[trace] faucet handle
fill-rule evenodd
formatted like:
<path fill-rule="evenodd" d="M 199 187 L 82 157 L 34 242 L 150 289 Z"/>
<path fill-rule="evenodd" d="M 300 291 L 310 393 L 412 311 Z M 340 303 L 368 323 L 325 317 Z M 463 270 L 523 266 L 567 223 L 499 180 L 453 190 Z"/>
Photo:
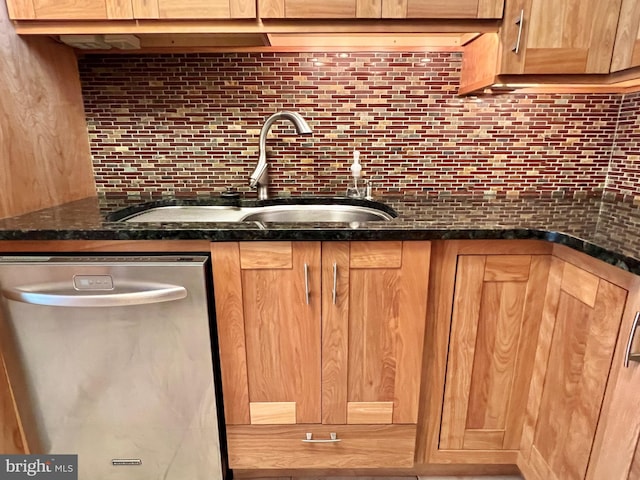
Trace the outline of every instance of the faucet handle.
<path fill-rule="evenodd" d="M 373 200 L 373 194 L 372 196 L 373 186 L 373 182 L 370 180 L 365 180 L 366 192 L 364 198 L 367 200 Z"/>

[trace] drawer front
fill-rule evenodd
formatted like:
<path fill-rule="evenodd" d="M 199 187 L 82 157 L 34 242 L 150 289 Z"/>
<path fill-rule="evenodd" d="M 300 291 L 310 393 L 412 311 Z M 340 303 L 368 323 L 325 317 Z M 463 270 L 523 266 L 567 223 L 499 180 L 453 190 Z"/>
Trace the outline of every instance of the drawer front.
<path fill-rule="evenodd" d="M 416 424 L 406 425 L 308 425 L 282 426 L 260 425 L 227 425 L 227 433 L 230 468 L 244 469 L 291 468 L 361 468 L 412 467 L 414 463 Z M 311 443 L 303 442 L 307 433 L 312 433 L 313 440 L 327 440 L 331 438 L 331 433 L 335 433 L 340 442 L 326 443 Z"/>

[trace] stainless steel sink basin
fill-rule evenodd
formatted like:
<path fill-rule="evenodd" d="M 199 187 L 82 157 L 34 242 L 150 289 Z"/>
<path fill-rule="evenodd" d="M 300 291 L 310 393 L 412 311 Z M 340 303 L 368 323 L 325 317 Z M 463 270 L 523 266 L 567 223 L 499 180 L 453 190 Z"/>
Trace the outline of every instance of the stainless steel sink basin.
<path fill-rule="evenodd" d="M 244 221 L 283 222 L 289 223 L 306 222 L 361 222 L 372 221 L 391 220 L 393 217 L 385 212 L 374 208 L 350 205 L 283 205 L 277 206 L 260 207 L 259 211 L 250 214 L 243 218 Z"/>
<path fill-rule="evenodd" d="M 328 204 L 315 203 L 311 204 L 297 204 L 254 206 L 248 207 L 226 206 L 162 206 L 146 209 L 119 219 L 117 221 L 150 223 L 165 222 L 189 223 L 196 222 L 241 222 L 245 221 L 295 223 L 340 222 L 346 222 L 389 221 L 395 216 L 380 209 L 366 206 L 334 203 Z"/>

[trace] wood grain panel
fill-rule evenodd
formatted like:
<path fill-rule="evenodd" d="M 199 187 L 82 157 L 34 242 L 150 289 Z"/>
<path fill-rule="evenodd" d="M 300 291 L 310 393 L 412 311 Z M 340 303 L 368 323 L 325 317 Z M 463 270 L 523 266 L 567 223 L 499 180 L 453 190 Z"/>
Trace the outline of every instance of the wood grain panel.
<path fill-rule="evenodd" d="M 0 83 L 9 95 L 0 95 L 0 193 L 0 219 L 92 196 L 96 193 L 76 58 L 72 49 L 47 38 L 19 38 L 6 14 L 6 9 L 0 8 Z"/>
<path fill-rule="evenodd" d="M 159 9 L 158 0 L 132 0 L 132 6 L 133 10 L 134 18 L 160 18 L 160 14 Z"/>
<path fill-rule="evenodd" d="M 229 0 L 230 18 L 256 18 L 256 0 Z"/>
<path fill-rule="evenodd" d="M 350 273 L 349 346 L 349 359 L 348 400 L 353 402 L 374 401 L 394 401 L 396 366 L 396 334 L 400 317 L 400 288 L 397 270 L 373 268 L 374 269 L 352 269 Z"/>
<path fill-rule="evenodd" d="M 311 2 L 307 0 L 285 0 L 285 14 L 286 18 L 356 18 L 356 0 L 324 0 L 321 2 Z"/>
<path fill-rule="evenodd" d="M 621 8 L 612 57 L 611 70 L 613 72 L 629 68 L 636 65 L 633 61 L 633 54 L 636 42 L 640 33 L 640 3 L 636 0 L 622 0 Z"/>
<path fill-rule="evenodd" d="M 74 19 L 79 20 L 102 19 L 108 19 L 106 0 L 88 0 L 84 1 L 72 0 L 33 0 L 33 6 L 37 20 L 69 20 Z"/>
<path fill-rule="evenodd" d="M 316 468 L 320 469 L 341 468 L 409 468 L 413 466 L 416 429 L 415 425 L 344 426 L 302 425 L 289 427 L 271 426 L 231 426 L 227 428 L 229 459 L 229 466 L 234 469 Z M 311 444 L 302 442 L 306 432 L 312 433 L 314 439 L 329 438 L 330 432 L 335 432 L 342 441 L 334 444 Z"/>
<path fill-rule="evenodd" d="M 526 64 L 522 73 L 533 74 L 574 74 L 585 73 L 587 68 L 588 52 L 587 48 L 528 48 L 526 54 Z"/>
<path fill-rule="evenodd" d="M 618 478 L 631 480 L 640 478 L 640 454 L 638 441 L 640 437 L 640 416 L 638 410 L 637 394 L 640 383 L 640 365 L 632 362 L 628 368 L 624 368 L 624 355 L 636 312 L 640 310 L 640 277 L 637 277 L 630 290 L 616 347 L 606 392 L 601 411 L 586 478 L 588 480 L 598 480 L 604 478 Z"/>
<path fill-rule="evenodd" d="M 521 328 L 514 379 L 506 421 L 506 429 L 502 448 L 514 450 L 519 449 L 526 411 L 536 354 L 536 348 L 543 315 L 545 293 L 551 264 L 551 255 L 533 255 L 531 259 L 530 273 L 526 291 Z"/>
<path fill-rule="evenodd" d="M 230 0 L 158 0 L 158 6 L 160 18 L 175 19 L 204 19 L 208 18 L 217 19 L 227 19 L 231 18 Z"/>
<path fill-rule="evenodd" d="M 15 406 L 14 398 L 10 386 L 2 355 L 0 353 L 0 451 L 3 454 L 26 454 L 25 441 L 22 434 L 20 422 Z"/>
<path fill-rule="evenodd" d="M 461 256 L 458 261 L 451 328 L 451 338 L 456 340 L 456 347 L 450 350 L 447 371 L 455 373 L 446 382 L 441 424 L 440 445 L 442 449 L 461 449 L 463 445 L 468 403 L 476 344 L 476 339 L 483 287 L 484 270 L 486 260 L 485 256 Z"/>
<path fill-rule="evenodd" d="M 258 14 L 260 18 L 285 18 L 285 7 L 284 0 L 258 0 Z"/>
<path fill-rule="evenodd" d="M 240 269 L 240 253 L 238 243 L 211 243 L 211 249 L 217 330 L 218 334 L 222 383 L 224 403 L 225 419 L 228 425 L 250 423 L 248 380 L 242 284 Z"/>
<path fill-rule="evenodd" d="M 549 362 L 550 368 L 547 372 L 534 441 L 535 449 L 558 477 L 570 479 L 584 478 L 595 433 L 596 426 L 605 388 L 626 295 L 626 291 L 601 279 L 597 299 L 593 309 L 562 291 L 558 309 Z"/>
<path fill-rule="evenodd" d="M 383 0 L 356 0 L 356 18 L 380 18 L 381 16 L 382 6 Z"/>
<path fill-rule="evenodd" d="M 588 37 L 590 44 L 586 73 L 607 73 L 610 71 L 616 32 L 618 27 L 618 23 L 622 0 L 593 0 L 589 2 L 592 9 L 587 11 L 585 16 L 587 20 L 586 25 L 593 19 L 597 19 L 597 22 L 592 22 L 596 26 Z"/>
<path fill-rule="evenodd" d="M 546 373 L 549 362 L 549 357 L 555 324 L 555 320 L 560 300 L 561 285 L 564 262 L 552 256 L 549 272 L 541 323 L 537 340 L 535 358 L 531 375 L 531 380 L 520 448 L 523 460 L 527 462 L 530 458 L 534 439 L 535 430 L 541 403 Z"/>
<path fill-rule="evenodd" d="M 464 51 L 462 59 L 462 64 L 460 72 L 460 84 L 458 94 L 465 95 L 487 87 L 493 84 L 498 73 L 499 45 L 499 36 L 495 33 L 488 33 L 480 36 L 463 47 Z"/>
<path fill-rule="evenodd" d="M 355 241 L 351 242 L 350 263 L 350 268 L 388 268 L 386 269 L 399 268 L 402 266 L 402 251 L 403 243 L 399 241 L 365 242 Z"/>
<path fill-rule="evenodd" d="M 292 243 L 284 241 L 282 242 L 240 242 L 240 261 L 242 269 L 291 269 L 293 265 L 292 260 L 293 256 L 292 249 Z"/>
<path fill-rule="evenodd" d="M 251 424 L 267 424 L 271 425 L 276 424 L 296 424 L 296 402 L 250 402 L 249 406 L 250 410 L 250 414 Z"/>
<path fill-rule="evenodd" d="M 322 392 L 322 423 L 327 424 L 347 424 L 348 372 L 349 307 L 349 242 L 324 242 L 322 246 Z M 333 277 L 334 273 L 334 263 L 336 267 L 336 303 L 333 303 L 332 291 L 334 287 Z"/>
<path fill-rule="evenodd" d="M 406 18 L 407 14 L 408 0 L 384 0 L 382 3 L 382 18 Z"/>
<path fill-rule="evenodd" d="M 466 427 L 470 429 L 506 429 L 506 417 L 508 412 L 517 357 L 527 284 L 523 282 L 506 283 L 488 282 L 484 286 L 481 309 L 478 319 L 478 328 Z"/>
<path fill-rule="evenodd" d="M 594 307 L 598 293 L 598 289 L 600 282 L 599 278 L 592 274 L 569 263 L 565 263 L 563 271 L 563 275 L 561 285 L 562 290 L 590 307 Z"/>
<path fill-rule="evenodd" d="M 393 421 L 393 402 L 347 402 L 347 424 L 391 424 Z"/>
<path fill-rule="evenodd" d="M 106 0 L 106 5 L 107 17 L 110 19 L 133 19 L 133 9 L 131 0 Z"/>
<path fill-rule="evenodd" d="M 492 18 L 501 19 L 503 15 L 504 6 L 505 0 L 479 0 L 478 7 L 477 18 Z"/>
<path fill-rule="evenodd" d="M 489 255 L 486 260 L 484 282 L 525 282 L 528 280 L 531 261 L 531 257 L 527 255 Z"/>
<path fill-rule="evenodd" d="M 35 12 L 32 0 L 7 0 L 7 6 L 9 18 L 14 19 L 35 19 Z"/>
<path fill-rule="evenodd" d="M 453 2 L 449 0 L 408 0 L 407 13 L 407 18 L 476 18 L 478 13 L 478 0 L 457 0 Z"/>
<path fill-rule="evenodd" d="M 294 242 L 292 246 L 293 260 L 291 269 L 270 269 L 242 270 L 242 276 L 247 360 L 250 402 L 296 402 L 298 423 L 319 423 L 321 419 L 321 325 L 320 316 L 321 306 L 319 294 L 321 284 L 320 277 L 320 242 Z M 304 263 L 309 264 L 310 303 L 306 304 Z"/>
<path fill-rule="evenodd" d="M 416 423 L 418 415 L 419 403 L 420 380 L 422 369 L 422 354 L 424 344 L 431 251 L 431 243 L 426 241 L 403 242 L 402 261 L 403 266 L 400 272 L 400 317 L 396 337 L 396 373 L 394 391 L 395 391 L 393 417 L 393 423 Z"/>
<path fill-rule="evenodd" d="M 463 449 L 468 450 L 480 450 L 484 449 L 491 450 L 500 450 L 502 447 L 505 433 L 504 429 L 495 430 L 487 429 L 480 429 L 476 430 L 472 429 L 468 429 L 464 432 Z"/>

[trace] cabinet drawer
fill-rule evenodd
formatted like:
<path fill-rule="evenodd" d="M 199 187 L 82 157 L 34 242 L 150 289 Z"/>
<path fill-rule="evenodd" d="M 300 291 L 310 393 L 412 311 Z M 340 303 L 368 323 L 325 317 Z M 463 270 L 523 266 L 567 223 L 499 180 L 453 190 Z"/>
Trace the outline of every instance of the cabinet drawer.
<path fill-rule="evenodd" d="M 416 425 L 403 425 L 365 426 L 343 425 L 306 425 L 284 426 L 248 425 L 227 425 L 227 433 L 230 468 L 246 469 L 259 468 L 370 468 L 395 467 L 412 467 L 414 463 Z M 313 439 L 329 439 L 331 433 L 336 433 L 341 442 L 331 443 L 303 443 L 306 433 L 313 433 Z"/>

